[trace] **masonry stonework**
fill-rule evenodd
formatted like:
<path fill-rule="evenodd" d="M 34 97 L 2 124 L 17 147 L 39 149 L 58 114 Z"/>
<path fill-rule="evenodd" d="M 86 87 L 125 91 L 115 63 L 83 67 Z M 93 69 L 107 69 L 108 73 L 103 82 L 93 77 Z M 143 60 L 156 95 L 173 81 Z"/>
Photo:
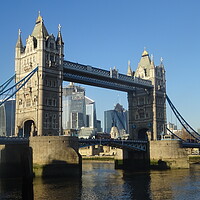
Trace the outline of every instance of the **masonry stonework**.
<path fill-rule="evenodd" d="M 57 37 L 56 39 L 53 34 L 48 33 L 41 16 L 39 15 L 36 21 L 32 34 L 28 36 L 25 47 L 23 44 L 20 30 L 16 45 L 15 56 L 15 61 L 16 83 L 38 67 L 37 71 L 25 85 L 16 93 L 16 108 L 15 131 L 15 135 L 29 137 L 29 136 L 44 135 L 60 135 L 62 131 L 62 91 L 63 69 L 63 61 L 64 57 L 63 50 L 64 45 L 61 34 L 60 25 Z"/>

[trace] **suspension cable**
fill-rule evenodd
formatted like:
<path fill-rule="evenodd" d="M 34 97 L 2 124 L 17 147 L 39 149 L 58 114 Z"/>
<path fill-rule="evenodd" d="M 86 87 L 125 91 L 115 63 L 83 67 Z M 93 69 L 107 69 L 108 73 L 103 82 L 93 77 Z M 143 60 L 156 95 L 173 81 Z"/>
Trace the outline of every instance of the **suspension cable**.
<path fill-rule="evenodd" d="M 6 81 L 1 85 L 0 86 L 0 93 L 3 92 L 4 89 L 15 79 L 15 75 L 14 75 Z"/>
<path fill-rule="evenodd" d="M 185 120 L 178 111 L 173 104 L 167 95 L 166 94 L 166 98 L 172 110 L 179 121 L 186 131 L 193 137 L 197 140 L 200 141 L 200 134 L 193 129 Z M 193 133 L 187 129 L 190 128 L 193 132 Z"/>
<path fill-rule="evenodd" d="M 15 84 L 6 90 L 1 92 L 0 95 L 6 94 L 5 93 L 10 91 L 14 88 L 18 88 L 13 92 L 7 97 L 2 101 L 0 102 L 0 106 L 5 103 L 5 102 L 11 98 L 25 85 L 30 79 L 38 69 L 38 67 L 36 67 L 36 68 L 23 78 Z M 19 84 L 21 83 L 23 82 L 23 84 Z"/>

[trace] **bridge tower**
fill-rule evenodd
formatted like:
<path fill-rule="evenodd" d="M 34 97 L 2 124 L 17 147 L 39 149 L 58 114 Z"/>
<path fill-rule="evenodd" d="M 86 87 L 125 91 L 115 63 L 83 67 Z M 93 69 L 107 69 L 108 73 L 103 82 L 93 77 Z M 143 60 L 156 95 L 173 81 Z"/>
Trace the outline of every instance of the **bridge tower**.
<path fill-rule="evenodd" d="M 39 14 L 32 32 L 26 40 L 26 46 L 23 45 L 21 37 L 21 32 L 19 31 L 18 39 L 16 44 L 15 53 L 15 61 L 16 83 L 38 66 L 38 70 L 27 83 L 16 95 L 16 112 L 15 131 L 15 135 L 21 135 L 25 136 L 36 135 L 60 135 L 62 131 L 62 91 L 63 69 L 63 62 L 64 56 L 63 51 L 64 45 L 61 33 L 61 27 L 59 24 L 57 38 L 55 38 L 53 34 L 49 34 L 44 24 L 43 18 Z"/>
<path fill-rule="evenodd" d="M 127 75 L 132 75 L 135 77 L 139 77 L 143 79 L 149 80 L 152 82 L 153 88 L 152 90 L 146 90 L 139 88 L 135 88 L 135 92 L 128 92 L 129 114 L 129 126 L 130 134 L 133 139 L 139 139 L 146 140 L 147 138 L 151 140 L 156 140 L 160 139 L 161 134 L 165 132 L 166 114 L 166 86 L 165 71 L 164 66 L 162 60 L 159 66 L 154 65 L 153 55 L 150 59 L 148 51 L 144 50 L 140 61 L 136 70 L 134 74 L 130 74 L 130 66 L 128 66 L 128 71 Z"/>

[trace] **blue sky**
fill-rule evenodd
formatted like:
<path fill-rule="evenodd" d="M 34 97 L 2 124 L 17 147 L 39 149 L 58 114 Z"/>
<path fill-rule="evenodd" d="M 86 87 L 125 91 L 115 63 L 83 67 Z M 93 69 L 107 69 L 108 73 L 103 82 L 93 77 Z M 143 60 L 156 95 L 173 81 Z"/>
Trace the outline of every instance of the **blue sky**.
<path fill-rule="evenodd" d="M 157 65 L 160 63 L 160 57 L 163 57 L 166 71 L 167 87 L 167 94 L 184 117 L 196 130 L 200 125 L 200 106 L 199 102 L 200 96 L 199 88 L 200 82 L 200 65 L 199 61 L 200 47 L 200 0 L 145 0 L 141 1 L 137 0 L 64 0 L 57 1 L 35 0 L 20 0 L 16 1 L 8 0 L 1 2 L 0 10 L 1 27 L 0 38 L 0 83 L 2 83 L 14 73 L 14 64 L 15 46 L 18 34 L 19 27 L 22 32 L 23 44 L 32 31 L 39 11 L 43 17 L 48 32 L 57 35 L 58 25 L 61 23 L 63 39 L 65 43 L 65 60 L 68 60 L 109 70 L 110 67 L 116 66 L 120 73 L 127 73 L 127 61 L 130 60 L 132 68 L 135 71 L 145 46 L 149 53 L 154 55 L 154 60 Z M 98 118 L 103 120 L 103 110 L 113 109 L 114 105 L 118 102 L 122 104 L 127 108 L 127 102 L 126 93 L 86 86 L 86 95 L 96 101 Z M 171 112 L 167 110 L 168 117 L 171 121 Z M 173 116 L 171 122 L 175 122 Z"/>

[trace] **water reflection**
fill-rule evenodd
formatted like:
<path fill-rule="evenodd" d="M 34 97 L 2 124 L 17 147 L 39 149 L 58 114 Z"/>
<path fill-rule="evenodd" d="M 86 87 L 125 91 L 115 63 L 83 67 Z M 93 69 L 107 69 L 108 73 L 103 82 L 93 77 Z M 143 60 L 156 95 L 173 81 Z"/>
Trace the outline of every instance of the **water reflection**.
<path fill-rule="evenodd" d="M 47 179 L 35 178 L 32 183 L 23 181 L 19 179 L 0 179 L 0 199 L 27 199 L 44 200 L 48 199 L 53 200 L 91 200 L 142 200 L 180 200 L 192 199 L 195 200 L 199 199 L 200 185 L 200 165 L 193 165 L 192 169 L 160 171 L 138 172 L 125 172 L 122 170 L 114 170 L 114 163 L 98 163 L 92 162 L 90 163 L 83 163 L 83 173 L 82 178 L 75 179 L 71 178 L 70 179 L 62 178 Z"/>
<path fill-rule="evenodd" d="M 51 179 L 53 178 L 46 179 L 36 178 L 33 183 L 34 185 L 34 197 L 36 200 L 41 199 L 52 199 L 50 200 L 58 199 L 62 199 L 73 200 L 80 199 L 81 183 L 81 179 L 79 178 L 74 179 L 70 178 L 71 179 L 61 178 L 57 178 Z"/>
<path fill-rule="evenodd" d="M 124 177 L 125 183 L 124 187 L 125 189 L 126 199 L 133 199 L 138 200 L 136 199 L 147 200 L 151 200 L 150 185 L 151 178 L 150 177 L 150 173 L 148 172 L 139 172 L 135 173 L 131 172 L 124 172 Z M 129 196 L 126 195 L 129 194 Z"/>
<path fill-rule="evenodd" d="M 100 199 L 118 199 L 118 197 L 120 197 L 124 190 L 123 186 L 124 182 L 123 178 L 122 180 L 123 175 L 123 171 L 119 170 L 113 170 L 114 165 L 112 164 L 114 163 L 84 163 L 83 166 L 82 187 L 81 199 L 91 199 L 95 200 Z"/>

